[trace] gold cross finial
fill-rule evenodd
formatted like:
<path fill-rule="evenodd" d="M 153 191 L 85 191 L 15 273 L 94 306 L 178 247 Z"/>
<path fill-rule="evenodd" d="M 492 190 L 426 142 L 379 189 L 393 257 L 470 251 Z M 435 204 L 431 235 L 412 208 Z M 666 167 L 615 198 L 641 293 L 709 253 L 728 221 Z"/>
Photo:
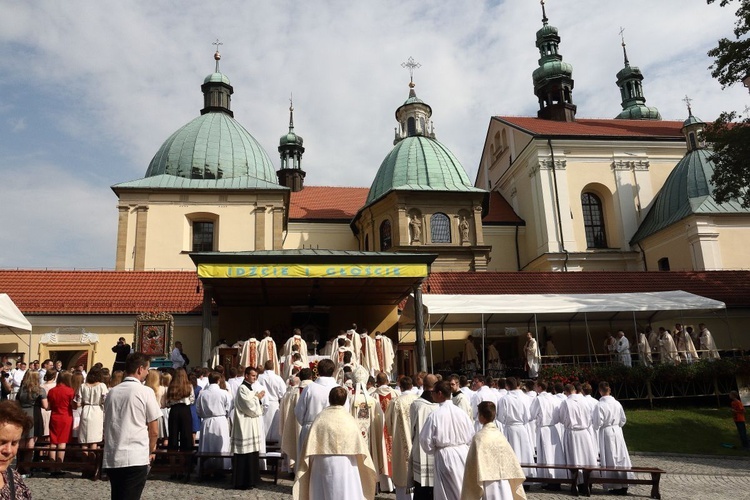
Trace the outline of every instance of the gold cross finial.
<path fill-rule="evenodd" d="M 410 83 L 409 85 L 412 89 L 414 86 L 413 79 L 413 75 L 414 69 L 421 67 L 421 64 L 417 62 L 410 56 L 407 61 L 400 65 L 404 68 L 408 68 L 410 75 Z"/>
<path fill-rule="evenodd" d="M 621 44 L 623 49 L 624 59 L 625 66 L 629 66 L 629 61 L 627 55 L 626 48 L 626 44 L 624 38 L 624 33 L 625 29 L 621 26 L 620 29 L 619 33 L 621 37 Z"/>
<path fill-rule="evenodd" d="M 214 58 L 216 62 L 215 72 L 219 74 L 219 61 L 221 57 L 219 50 L 219 46 L 223 45 L 223 43 L 219 41 L 218 37 L 215 42 L 211 44 L 216 46 L 216 52 L 215 50 Z"/>
<path fill-rule="evenodd" d="M 543 18 L 542 20 L 545 25 L 548 23 L 548 19 L 546 15 L 545 4 L 545 0 L 540 0 L 540 3 L 542 8 L 543 14 Z"/>

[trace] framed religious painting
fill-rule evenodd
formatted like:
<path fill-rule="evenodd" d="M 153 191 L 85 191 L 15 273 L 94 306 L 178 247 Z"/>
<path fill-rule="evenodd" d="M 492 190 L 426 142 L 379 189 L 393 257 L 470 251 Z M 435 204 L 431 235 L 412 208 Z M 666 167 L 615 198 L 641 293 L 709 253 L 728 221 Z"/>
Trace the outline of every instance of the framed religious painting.
<path fill-rule="evenodd" d="M 173 338 L 174 320 L 172 315 L 167 313 L 143 313 L 137 317 L 135 325 L 135 351 L 145 354 L 152 357 L 168 357 L 172 349 Z"/>

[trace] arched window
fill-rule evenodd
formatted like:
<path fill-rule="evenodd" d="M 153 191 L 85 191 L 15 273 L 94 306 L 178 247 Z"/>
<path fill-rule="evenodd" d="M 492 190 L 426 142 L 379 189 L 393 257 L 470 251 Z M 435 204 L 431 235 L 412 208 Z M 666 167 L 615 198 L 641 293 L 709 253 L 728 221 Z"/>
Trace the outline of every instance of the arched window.
<path fill-rule="evenodd" d="M 451 241 L 450 220 L 447 215 L 440 213 L 436 213 L 431 216 L 430 222 L 431 236 L 431 243 L 450 243 Z"/>
<path fill-rule="evenodd" d="M 392 245 L 392 240 L 391 225 L 390 221 L 386 219 L 381 223 L 380 228 L 380 250 L 385 251 L 390 249 Z"/>
<path fill-rule="evenodd" d="M 192 252 L 207 252 L 214 251 L 214 222 L 208 221 L 194 221 L 192 224 Z"/>
<path fill-rule="evenodd" d="M 416 135 L 416 122 L 414 117 L 409 117 L 407 120 L 407 133 L 409 137 Z"/>
<path fill-rule="evenodd" d="M 588 248 L 605 248 L 607 247 L 603 213 L 601 200 L 594 193 L 583 193 L 581 198 L 586 238 Z"/>
<path fill-rule="evenodd" d="M 669 259 L 665 257 L 658 260 L 658 270 L 661 271 L 670 271 L 670 268 Z"/>

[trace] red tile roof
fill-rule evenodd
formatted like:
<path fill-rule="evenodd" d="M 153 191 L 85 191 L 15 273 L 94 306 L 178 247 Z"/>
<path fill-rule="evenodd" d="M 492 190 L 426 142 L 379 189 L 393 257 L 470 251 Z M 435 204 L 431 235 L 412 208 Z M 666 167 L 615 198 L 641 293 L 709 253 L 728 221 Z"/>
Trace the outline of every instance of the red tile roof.
<path fill-rule="evenodd" d="M 643 139 L 667 139 L 684 140 L 681 130 L 683 122 L 677 121 L 631 120 L 609 119 L 578 119 L 574 122 L 562 122 L 531 117 L 496 116 L 494 118 L 521 129 L 533 135 L 548 136 L 620 138 Z"/>
<path fill-rule="evenodd" d="M 305 186 L 301 191 L 291 193 L 289 213 L 289 220 L 313 221 L 318 220 L 344 221 L 349 222 L 365 203 L 370 188 L 351 187 Z"/>
<path fill-rule="evenodd" d="M 563 294 L 628 293 L 682 290 L 691 293 L 724 302 L 728 307 L 750 307 L 750 271 L 663 272 L 622 272 L 445 272 L 431 273 L 423 285 L 423 292 L 435 294 L 536 294 L 544 293 Z"/>
<path fill-rule="evenodd" d="M 525 223 L 515 212 L 512 207 L 502 195 L 498 192 L 492 191 L 489 196 L 489 208 L 487 214 L 483 217 L 482 222 L 486 224 L 505 225 L 524 225 Z"/>
<path fill-rule="evenodd" d="M 31 270 L 0 270 L 0 292 L 7 293 L 24 314 L 128 314 L 146 312 L 167 312 L 177 314 L 200 314 L 202 305 L 202 291 L 196 291 L 200 284 L 195 271 L 161 271 L 141 272 L 119 271 L 53 271 Z"/>

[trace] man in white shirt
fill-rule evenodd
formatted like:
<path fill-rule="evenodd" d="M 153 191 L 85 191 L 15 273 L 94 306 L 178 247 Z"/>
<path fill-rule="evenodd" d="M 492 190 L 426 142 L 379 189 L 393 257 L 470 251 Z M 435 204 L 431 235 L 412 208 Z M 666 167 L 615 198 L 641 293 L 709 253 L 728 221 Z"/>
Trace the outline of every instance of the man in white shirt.
<path fill-rule="evenodd" d="M 18 364 L 16 369 L 11 372 L 11 383 L 13 395 L 14 400 L 19 390 L 24 377 L 27 371 L 27 366 L 25 362 L 21 361 Z"/>
<path fill-rule="evenodd" d="M 50 359 L 46 359 L 42 364 L 40 371 L 39 369 L 39 374 L 40 384 L 44 384 L 44 378 L 46 374 L 47 371 L 53 369 L 54 367 L 53 361 Z"/>
<path fill-rule="evenodd" d="M 233 398 L 234 399 L 240 386 L 244 381 L 246 377 L 234 367 L 229 367 L 227 370 L 227 380 L 226 382 L 227 388 Z M 257 371 L 255 376 L 257 379 Z"/>
<path fill-rule="evenodd" d="M 182 350 L 182 343 L 179 341 L 177 341 L 173 350 L 170 356 L 170 360 L 172 363 L 172 368 L 176 369 L 185 367 L 186 363 Z"/>
<path fill-rule="evenodd" d="M 477 416 L 477 410 L 479 403 L 486 401 L 491 402 L 496 405 L 498 404 L 497 397 L 486 383 L 489 379 L 491 382 L 491 377 L 486 378 L 481 375 L 475 375 L 473 384 L 474 392 L 471 403 L 475 429 L 477 431 L 482 428 L 482 424 L 479 423 Z"/>
<path fill-rule="evenodd" d="M 110 482 L 112 500 L 139 499 L 145 485 L 150 461 L 154 460 L 158 434 L 158 419 L 163 416 L 152 389 L 142 384 L 149 372 L 149 358 L 141 353 L 131 353 L 126 360 L 124 381 L 109 391 L 105 400 L 104 423 L 104 441 L 103 468 L 106 469 Z"/>

